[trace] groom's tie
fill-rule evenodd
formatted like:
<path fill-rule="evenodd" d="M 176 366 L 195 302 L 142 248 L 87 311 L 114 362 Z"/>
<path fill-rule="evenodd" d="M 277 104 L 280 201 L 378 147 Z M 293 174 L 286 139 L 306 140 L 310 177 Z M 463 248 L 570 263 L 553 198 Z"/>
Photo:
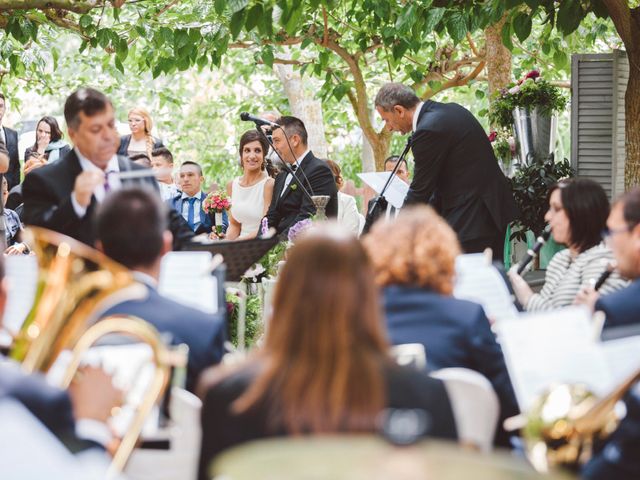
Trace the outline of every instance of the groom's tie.
<path fill-rule="evenodd" d="M 196 199 L 196 197 L 187 198 L 189 203 L 188 210 L 188 215 L 187 224 L 188 222 L 190 228 L 195 231 L 194 224 L 195 210 L 195 206 L 194 206 Z"/>

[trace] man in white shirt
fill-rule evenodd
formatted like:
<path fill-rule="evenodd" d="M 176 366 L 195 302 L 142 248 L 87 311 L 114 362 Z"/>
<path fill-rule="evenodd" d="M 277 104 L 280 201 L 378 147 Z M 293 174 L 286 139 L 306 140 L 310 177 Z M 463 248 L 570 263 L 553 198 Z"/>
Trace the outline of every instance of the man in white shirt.
<path fill-rule="evenodd" d="M 173 175 L 174 160 L 171 151 L 165 147 L 160 147 L 152 150 L 151 166 L 156 176 L 160 189 L 161 197 L 163 201 L 169 200 L 176 196 L 180 191 L 174 182 Z"/>

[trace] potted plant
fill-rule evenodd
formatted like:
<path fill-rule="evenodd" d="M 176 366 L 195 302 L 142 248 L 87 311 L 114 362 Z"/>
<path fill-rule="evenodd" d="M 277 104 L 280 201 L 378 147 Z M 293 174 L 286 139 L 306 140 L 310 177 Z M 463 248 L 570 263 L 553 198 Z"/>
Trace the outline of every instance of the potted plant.
<path fill-rule="evenodd" d="M 555 145 L 555 132 L 554 113 L 564 110 L 567 100 L 559 89 L 540 77 L 539 71 L 534 70 L 526 74 L 524 78 L 497 92 L 490 109 L 490 119 L 493 125 L 499 126 L 504 129 L 514 129 L 519 155 L 519 163 L 524 166 L 543 161 L 552 156 Z"/>

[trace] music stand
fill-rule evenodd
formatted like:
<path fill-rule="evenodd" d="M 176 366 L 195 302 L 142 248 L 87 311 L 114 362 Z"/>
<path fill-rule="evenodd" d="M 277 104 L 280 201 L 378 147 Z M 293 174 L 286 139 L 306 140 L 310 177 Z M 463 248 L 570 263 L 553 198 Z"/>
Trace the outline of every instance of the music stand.
<path fill-rule="evenodd" d="M 276 235 L 269 238 L 257 238 L 245 240 L 233 241 L 215 241 L 204 243 L 191 242 L 184 246 L 184 250 L 195 251 L 210 251 L 213 255 L 220 254 L 223 256 L 226 267 L 226 280 L 232 282 L 240 282 L 244 274 L 252 265 L 256 263 L 274 246 L 278 243 L 279 239 Z"/>

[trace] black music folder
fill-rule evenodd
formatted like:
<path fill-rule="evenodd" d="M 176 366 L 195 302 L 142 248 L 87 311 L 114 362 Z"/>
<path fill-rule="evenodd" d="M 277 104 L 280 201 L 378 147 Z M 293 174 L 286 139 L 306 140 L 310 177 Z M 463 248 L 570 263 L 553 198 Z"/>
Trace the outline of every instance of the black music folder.
<path fill-rule="evenodd" d="M 226 280 L 231 282 L 240 281 L 245 272 L 254 264 L 258 262 L 265 254 L 279 242 L 279 237 L 275 235 L 269 238 L 258 238 L 235 241 L 230 241 L 220 240 L 203 243 L 195 242 L 189 243 L 182 249 L 192 251 L 207 251 L 213 254 L 222 254 L 226 268 Z"/>

